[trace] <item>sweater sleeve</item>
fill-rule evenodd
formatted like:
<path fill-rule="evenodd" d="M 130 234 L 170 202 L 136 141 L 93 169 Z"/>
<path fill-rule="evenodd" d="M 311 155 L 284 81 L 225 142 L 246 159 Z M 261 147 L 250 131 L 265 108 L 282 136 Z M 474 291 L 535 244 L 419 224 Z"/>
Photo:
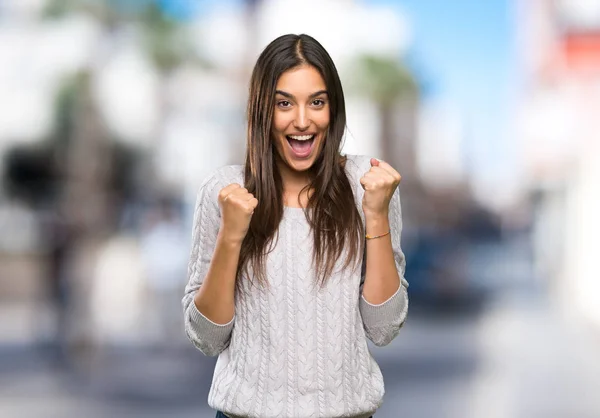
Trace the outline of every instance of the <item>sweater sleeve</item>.
<path fill-rule="evenodd" d="M 400 279 L 400 285 L 395 294 L 381 304 L 371 304 L 363 297 L 362 290 L 364 285 L 366 269 L 366 255 L 364 258 L 361 275 L 360 295 L 359 306 L 366 335 L 376 346 L 384 346 L 390 343 L 398 334 L 406 319 L 408 308 L 408 296 L 407 289 L 409 285 L 404 276 L 406 263 L 404 254 L 401 248 L 402 219 L 399 188 L 397 188 L 390 203 L 389 218 L 394 259 Z"/>
<path fill-rule="evenodd" d="M 229 344 L 235 317 L 228 324 L 217 324 L 205 317 L 197 308 L 194 302 L 194 295 L 200 287 L 208 271 L 214 251 L 220 224 L 221 215 L 218 203 L 218 194 L 220 190 L 220 185 L 217 176 L 213 175 L 204 181 L 197 194 L 194 213 L 191 251 L 188 266 L 188 281 L 182 301 L 184 316 L 185 332 L 190 341 L 204 354 L 208 356 L 218 356 Z"/>

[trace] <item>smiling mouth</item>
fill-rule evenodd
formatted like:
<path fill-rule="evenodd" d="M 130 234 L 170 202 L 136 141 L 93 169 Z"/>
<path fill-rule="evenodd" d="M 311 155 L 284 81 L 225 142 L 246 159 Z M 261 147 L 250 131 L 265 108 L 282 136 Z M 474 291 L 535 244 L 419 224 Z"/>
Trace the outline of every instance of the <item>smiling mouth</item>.
<path fill-rule="evenodd" d="M 314 141 L 316 135 L 304 135 L 300 136 L 294 135 L 285 135 L 295 156 L 301 158 L 310 155 Z"/>

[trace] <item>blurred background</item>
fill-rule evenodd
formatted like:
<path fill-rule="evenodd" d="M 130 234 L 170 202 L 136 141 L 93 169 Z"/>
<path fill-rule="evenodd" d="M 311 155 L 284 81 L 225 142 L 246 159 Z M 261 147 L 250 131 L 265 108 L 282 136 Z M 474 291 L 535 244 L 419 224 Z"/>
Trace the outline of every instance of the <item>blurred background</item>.
<path fill-rule="evenodd" d="M 215 359 L 202 356 L 184 336 L 180 301 L 185 287 L 196 190 L 208 172 L 222 165 L 244 163 L 246 89 L 254 60 L 270 41 L 283 33 L 307 33 L 317 38 L 332 55 L 341 76 L 347 100 L 348 126 L 343 152 L 383 157 L 403 175 L 403 247 L 406 254 L 411 308 L 406 326 L 390 346 L 372 349 L 386 380 L 386 397 L 377 417 L 587 418 L 600 416 L 600 287 L 596 245 L 600 229 L 600 0 L 397 0 L 303 0 L 0 0 L 0 417 L 214 417 L 206 403 Z"/>

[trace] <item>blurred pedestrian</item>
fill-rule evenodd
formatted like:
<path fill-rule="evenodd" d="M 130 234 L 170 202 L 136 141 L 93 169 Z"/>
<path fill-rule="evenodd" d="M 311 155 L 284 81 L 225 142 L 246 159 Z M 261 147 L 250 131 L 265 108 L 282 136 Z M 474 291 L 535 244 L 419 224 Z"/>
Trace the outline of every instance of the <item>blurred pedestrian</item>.
<path fill-rule="evenodd" d="M 283 35 L 269 44 L 259 57 L 251 77 L 248 110 L 248 134 L 245 164 L 221 167 L 209 175 L 199 189 L 195 209 L 192 248 L 183 303 L 186 333 L 194 345 L 207 356 L 218 356 L 208 400 L 218 417 L 371 417 L 381 405 L 384 393 L 383 376 L 367 345 L 367 338 L 380 347 L 394 340 L 407 316 L 408 302 L 405 259 L 399 243 L 402 226 L 399 188 L 400 174 L 386 162 L 360 155 L 341 155 L 341 143 L 346 121 L 343 91 L 337 71 L 328 53 L 315 39 L 306 35 Z"/>
<path fill-rule="evenodd" d="M 140 240 L 140 246 L 144 269 L 144 276 L 149 294 L 149 299 L 153 301 L 152 323 L 148 325 L 154 329 L 154 344 L 166 349 L 175 347 L 185 338 L 181 328 L 181 320 L 180 311 L 177 307 L 181 297 L 180 290 L 184 283 L 187 252 L 188 248 L 185 242 L 181 220 L 173 204 L 167 200 L 158 202 L 158 207 L 150 212 L 148 222 Z"/>
<path fill-rule="evenodd" d="M 72 248 L 72 236 L 69 223 L 59 210 L 49 210 L 46 216 L 41 216 L 42 231 L 48 251 L 46 288 L 54 319 L 54 323 L 49 343 L 53 353 L 53 358 L 62 365 L 66 365 L 68 360 L 68 349 L 69 327 L 70 321 L 69 314 L 71 290 L 68 274 L 69 258 Z"/>

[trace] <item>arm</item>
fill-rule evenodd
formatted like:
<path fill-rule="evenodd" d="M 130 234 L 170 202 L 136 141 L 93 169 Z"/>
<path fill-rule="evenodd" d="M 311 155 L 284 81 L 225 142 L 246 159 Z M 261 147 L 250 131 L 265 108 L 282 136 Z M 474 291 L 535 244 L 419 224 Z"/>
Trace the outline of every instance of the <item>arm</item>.
<path fill-rule="evenodd" d="M 369 339 L 377 346 L 383 346 L 389 344 L 398 334 L 407 316 L 408 304 L 408 283 L 404 277 L 405 267 L 405 257 L 400 247 L 402 226 L 400 196 L 398 187 L 394 193 L 390 202 L 388 216 L 366 217 L 366 233 L 370 235 L 379 235 L 390 230 L 390 234 L 380 238 L 366 241 L 366 253 L 361 282 L 359 306 L 366 334 Z"/>
<path fill-rule="evenodd" d="M 182 302 L 184 313 L 185 332 L 192 343 L 207 356 L 216 356 L 228 346 L 234 323 L 234 309 L 235 277 L 241 244 L 227 240 L 220 232 L 221 214 L 218 202 L 219 187 L 214 176 L 204 182 L 198 191 L 194 215 L 191 252 L 188 268 L 188 282 Z"/>

